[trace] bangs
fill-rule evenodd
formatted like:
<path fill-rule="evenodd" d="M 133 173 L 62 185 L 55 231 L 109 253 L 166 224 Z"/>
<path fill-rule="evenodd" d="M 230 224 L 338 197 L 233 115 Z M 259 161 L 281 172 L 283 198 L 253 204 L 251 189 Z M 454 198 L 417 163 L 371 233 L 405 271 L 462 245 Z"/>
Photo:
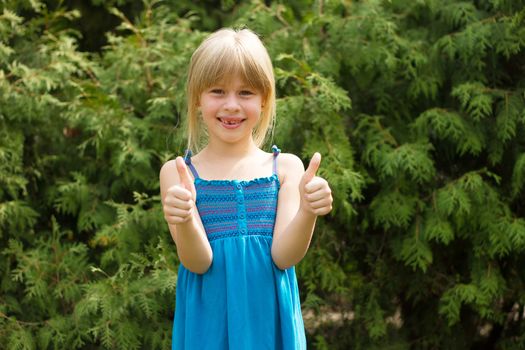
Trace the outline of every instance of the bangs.
<path fill-rule="evenodd" d="M 199 82 L 198 91 L 203 91 L 211 86 L 223 84 L 229 84 L 236 76 L 240 76 L 241 79 L 249 88 L 254 89 L 267 96 L 271 88 L 271 84 L 264 69 L 251 52 L 247 52 L 240 44 L 233 46 L 228 46 L 224 47 L 214 55 L 211 55 L 212 59 L 207 60 L 203 60 L 201 69 L 198 70 L 200 77 L 196 77 Z"/>

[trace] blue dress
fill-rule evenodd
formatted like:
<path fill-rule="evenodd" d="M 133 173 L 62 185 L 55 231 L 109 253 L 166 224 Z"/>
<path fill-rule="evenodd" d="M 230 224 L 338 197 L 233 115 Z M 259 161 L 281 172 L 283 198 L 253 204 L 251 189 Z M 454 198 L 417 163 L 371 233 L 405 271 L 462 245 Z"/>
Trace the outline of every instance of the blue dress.
<path fill-rule="evenodd" d="M 221 349 L 245 350 L 256 349 L 306 349 L 306 343 L 295 269 L 281 270 L 274 264 L 271 255 L 271 247 L 276 214 L 277 198 L 280 185 L 276 170 L 276 159 L 280 151 L 274 146 L 273 176 L 248 181 L 228 180 L 202 180 L 191 163 L 191 152 L 184 158 L 194 176 L 197 195 L 196 205 L 213 252 L 213 261 L 208 271 L 203 274 L 192 273 L 181 264 L 179 268 L 176 292 L 176 302 L 173 329 L 172 349 L 180 350 Z"/>

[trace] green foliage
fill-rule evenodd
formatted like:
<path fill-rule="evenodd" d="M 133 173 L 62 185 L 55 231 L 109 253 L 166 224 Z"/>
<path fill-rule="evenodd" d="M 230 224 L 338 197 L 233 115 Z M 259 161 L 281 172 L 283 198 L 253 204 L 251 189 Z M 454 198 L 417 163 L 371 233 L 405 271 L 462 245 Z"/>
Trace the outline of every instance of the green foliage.
<path fill-rule="evenodd" d="M 308 161 L 316 150 L 323 155 L 320 172 L 330 183 L 334 194 L 334 212 L 319 221 L 308 255 L 297 267 L 305 313 L 314 314 L 315 321 L 306 329 L 310 346 L 319 349 L 412 349 L 525 348 L 524 298 L 525 226 L 523 199 L 525 175 L 525 12 L 522 0 L 442 1 L 221 1 L 219 5 L 155 1 L 134 2 L 127 0 L 52 3 L 33 0 L 0 3 L 0 289 L 0 349 L 167 349 L 170 344 L 178 259 L 160 207 L 158 172 L 163 163 L 184 151 L 184 87 L 189 56 L 208 32 L 223 26 L 247 26 L 260 34 L 273 58 L 278 92 L 277 125 L 267 147 L 274 143 Z M 99 13 L 116 22 L 109 31 L 100 25 Z M 93 35 L 105 44 L 87 53 Z"/>

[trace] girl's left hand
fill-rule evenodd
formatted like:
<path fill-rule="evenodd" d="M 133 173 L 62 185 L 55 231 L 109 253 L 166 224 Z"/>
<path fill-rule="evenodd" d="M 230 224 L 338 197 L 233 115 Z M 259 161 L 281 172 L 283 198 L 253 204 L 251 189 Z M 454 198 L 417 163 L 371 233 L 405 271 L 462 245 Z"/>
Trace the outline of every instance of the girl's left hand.
<path fill-rule="evenodd" d="M 333 200 L 328 182 L 323 178 L 316 176 L 316 173 L 319 168 L 321 160 L 321 156 L 317 151 L 313 156 L 300 182 L 299 187 L 301 198 L 300 209 L 318 216 L 328 214 L 332 209 L 332 204 Z"/>

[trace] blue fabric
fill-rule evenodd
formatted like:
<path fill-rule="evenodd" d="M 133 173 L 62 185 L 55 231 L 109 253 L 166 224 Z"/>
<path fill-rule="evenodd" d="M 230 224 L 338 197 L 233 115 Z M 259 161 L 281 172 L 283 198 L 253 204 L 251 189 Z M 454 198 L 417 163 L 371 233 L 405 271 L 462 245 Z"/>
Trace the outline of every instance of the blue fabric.
<path fill-rule="evenodd" d="M 294 267 L 281 271 L 273 262 L 271 255 L 272 236 L 276 212 L 279 180 L 275 172 L 272 176 L 246 181 L 211 180 L 195 179 L 197 194 L 196 204 L 213 251 L 213 262 L 208 271 L 201 275 L 190 272 L 181 263 L 178 275 L 172 349 L 181 350 L 208 349 L 258 349 L 306 349 L 306 343 L 297 282 Z"/>

